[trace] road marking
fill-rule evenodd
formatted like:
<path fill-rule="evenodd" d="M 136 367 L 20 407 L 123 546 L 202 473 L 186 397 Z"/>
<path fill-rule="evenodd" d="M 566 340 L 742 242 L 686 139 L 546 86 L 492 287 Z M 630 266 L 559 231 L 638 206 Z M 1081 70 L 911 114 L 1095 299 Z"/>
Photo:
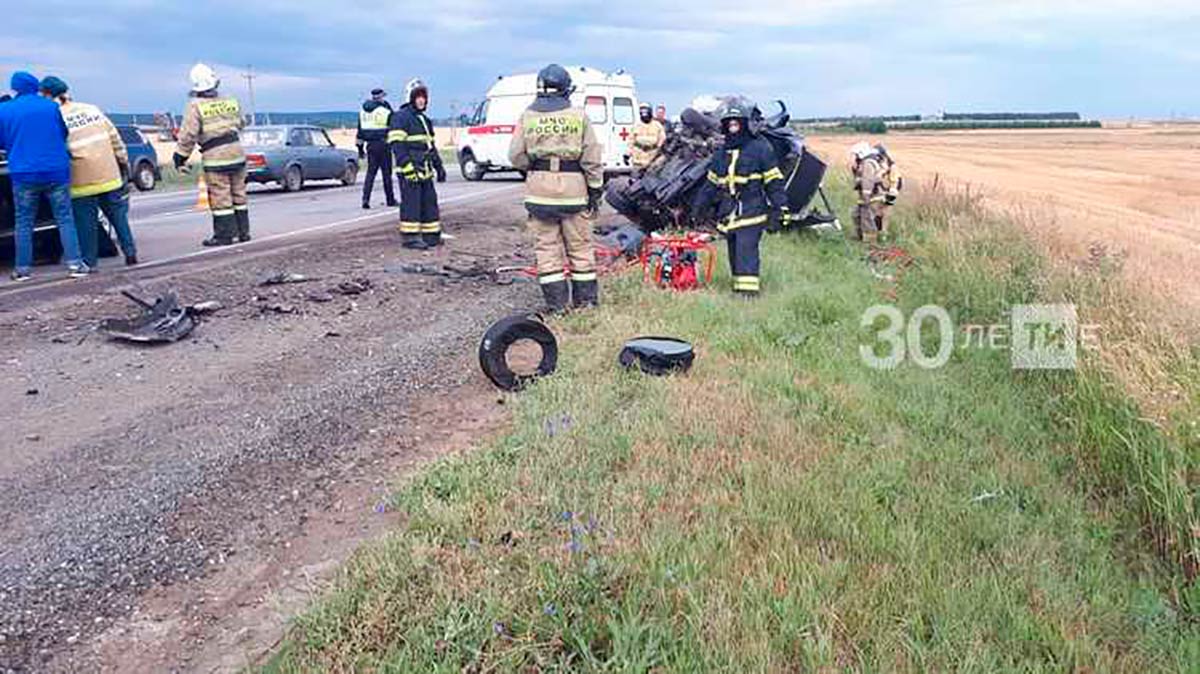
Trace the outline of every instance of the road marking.
<path fill-rule="evenodd" d="M 259 244 L 335 228 L 376 219 L 385 222 L 387 218 L 397 218 L 394 212 L 386 212 L 359 216 L 358 217 L 312 226 L 255 239 L 247 245 L 252 246 Z M 243 251 L 247 249 L 240 245 L 204 249 L 172 257 L 145 263 L 117 272 L 117 274 L 124 276 L 142 269 L 149 269 L 172 263 L 220 253 L 231 253 Z M 478 200 L 496 194 L 513 191 L 524 186 L 518 183 L 484 191 L 452 196 L 438 201 L 443 206 L 469 201 Z M 0 296 L 9 297 L 40 289 L 69 284 L 80 279 L 64 278 L 32 285 L 14 287 L 10 284 L 0 290 Z"/>

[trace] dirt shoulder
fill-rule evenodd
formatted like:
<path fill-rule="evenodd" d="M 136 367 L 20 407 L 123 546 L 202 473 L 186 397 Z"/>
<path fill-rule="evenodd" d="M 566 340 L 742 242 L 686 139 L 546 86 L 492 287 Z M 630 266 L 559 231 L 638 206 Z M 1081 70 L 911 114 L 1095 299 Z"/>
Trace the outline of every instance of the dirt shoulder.
<path fill-rule="evenodd" d="M 378 227 L 271 254 L 209 261 L 168 276 L 153 276 L 138 290 L 147 295 L 174 288 L 184 301 L 216 300 L 226 305 L 184 342 L 148 350 L 109 342 L 86 332 L 100 317 L 129 312 L 130 304 L 105 285 L 0 304 L 0 346 L 7 385 L 0 392 L 9 448 L 0 459 L 0 600 L 0 669 L 78 671 L 221 671 L 236 668 L 276 639 L 288 614 L 308 600 L 310 585 L 332 571 L 358 543 L 386 529 L 392 516 L 375 508 L 397 474 L 430 456 L 458 448 L 503 421 L 502 409 L 472 360 L 476 341 L 489 320 L 537 301 L 536 288 L 524 282 L 501 286 L 486 278 L 453 280 L 403 272 L 402 262 L 510 265 L 528 251 L 519 205 L 512 194 L 464 210 L 449 210 L 443 222 L 456 239 L 437 253 L 402 252 L 392 227 Z M 317 281 L 264 288 L 257 280 L 280 269 L 305 274 Z M 367 291 L 349 296 L 328 290 L 354 278 L 368 281 Z"/>

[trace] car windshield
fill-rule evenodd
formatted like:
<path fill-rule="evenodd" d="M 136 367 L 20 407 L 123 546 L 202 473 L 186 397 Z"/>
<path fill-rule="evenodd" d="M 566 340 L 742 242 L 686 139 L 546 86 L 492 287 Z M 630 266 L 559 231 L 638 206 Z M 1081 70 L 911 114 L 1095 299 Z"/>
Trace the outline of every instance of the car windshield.
<path fill-rule="evenodd" d="M 244 145 L 260 146 L 273 145 L 283 145 L 285 136 L 283 129 L 260 128 L 250 128 L 241 131 L 241 140 Z"/>

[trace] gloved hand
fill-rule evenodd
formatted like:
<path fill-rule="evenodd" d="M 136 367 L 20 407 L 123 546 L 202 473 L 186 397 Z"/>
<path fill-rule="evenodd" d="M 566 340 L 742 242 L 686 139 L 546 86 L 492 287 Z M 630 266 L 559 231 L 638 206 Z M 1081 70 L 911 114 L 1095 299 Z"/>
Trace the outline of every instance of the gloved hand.
<path fill-rule="evenodd" d="M 177 154 L 173 154 L 173 165 L 180 173 L 187 174 L 191 172 L 187 165 L 187 157 Z"/>
<path fill-rule="evenodd" d="M 442 165 L 438 164 L 436 167 L 436 178 L 438 183 L 444 183 L 447 179 L 447 175 L 446 171 Z"/>
<path fill-rule="evenodd" d="M 601 203 L 601 197 L 603 192 L 602 188 L 598 188 L 588 187 L 588 210 L 593 214 L 598 213 Z"/>
<path fill-rule="evenodd" d="M 118 164 L 121 181 L 123 186 L 130 182 L 130 168 L 127 163 L 119 162 Z"/>
<path fill-rule="evenodd" d="M 885 197 L 885 204 L 890 206 L 895 204 L 897 200 L 898 195 L 893 192 L 889 192 Z"/>
<path fill-rule="evenodd" d="M 357 143 L 356 146 L 359 159 L 364 159 L 366 155 L 363 143 Z"/>

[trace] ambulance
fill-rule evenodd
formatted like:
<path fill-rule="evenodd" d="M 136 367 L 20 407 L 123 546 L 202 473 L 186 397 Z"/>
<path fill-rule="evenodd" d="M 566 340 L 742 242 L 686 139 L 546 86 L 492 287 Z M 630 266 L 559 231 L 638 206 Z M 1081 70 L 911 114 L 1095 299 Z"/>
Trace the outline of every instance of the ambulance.
<path fill-rule="evenodd" d="M 457 153 L 463 177 L 471 181 L 482 180 L 487 173 L 514 171 L 509 163 L 508 154 L 514 131 L 522 113 L 534 101 L 537 91 L 537 73 L 526 73 L 500 77 L 487 92 L 487 98 L 470 114 L 460 119 L 465 128 L 458 134 Z M 605 176 L 631 172 L 628 144 L 637 115 L 638 103 L 633 76 L 622 71 L 610 74 L 588 67 L 567 67 L 574 89 L 571 99 L 572 105 L 584 108 L 602 148 Z"/>

